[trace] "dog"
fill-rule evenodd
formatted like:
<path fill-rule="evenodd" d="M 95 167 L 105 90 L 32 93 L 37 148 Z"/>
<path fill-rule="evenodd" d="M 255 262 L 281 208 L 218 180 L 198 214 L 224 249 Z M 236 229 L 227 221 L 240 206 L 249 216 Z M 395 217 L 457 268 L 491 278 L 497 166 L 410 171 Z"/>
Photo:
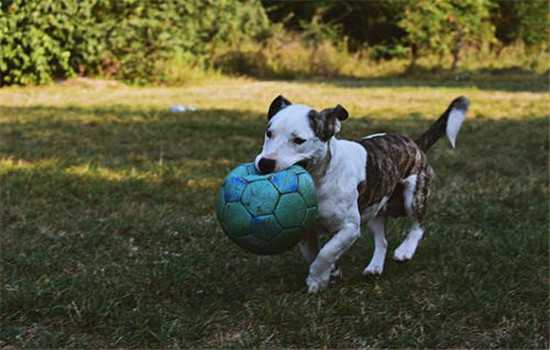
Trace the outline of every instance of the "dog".
<path fill-rule="evenodd" d="M 405 239 L 394 252 L 394 259 L 401 262 L 412 258 L 425 231 L 424 220 L 434 172 L 427 159 L 426 153 L 445 133 L 451 146 L 455 147 L 457 136 L 469 108 L 469 100 L 462 96 L 452 101 L 443 114 L 416 140 L 401 135 L 380 133 L 368 136 L 356 141 L 336 138 L 342 122 L 348 118 L 348 112 L 341 105 L 317 111 L 305 105 L 293 104 L 281 95 L 273 100 L 267 113 L 268 123 L 262 151 L 255 159 L 255 166 L 260 173 L 268 173 L 283 170 L 295 164 L 303 166 L 313 177 L 317 191 L 319 213 L 316 222 L 298 245 L 303 256 L 310 265 L 306 282 L 309 293 L 315 293 L 327 287 L 331 276 L 341 274 L 335 263 L 361 235 L 361 224 L 365 224 L 373 234 L 375 245 L 373 257 L 364 270 L 363 275 L 382 275 L 387 249 L 384 227 L 386 217 L 406 216 L 413 221 Z M 319 237 L 320 233 L 331 233 L 331 239 L 319 250 Z"/>

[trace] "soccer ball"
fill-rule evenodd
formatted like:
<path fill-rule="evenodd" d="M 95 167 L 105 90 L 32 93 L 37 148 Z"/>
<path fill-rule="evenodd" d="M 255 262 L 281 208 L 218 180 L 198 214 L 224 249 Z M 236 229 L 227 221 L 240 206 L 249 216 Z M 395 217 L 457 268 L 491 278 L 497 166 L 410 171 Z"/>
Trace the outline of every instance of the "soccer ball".
<path fill-rule="evenodd" d="M 285 170 L 268 174 L 259 174 L 252 162 L 237 167 L 226 177 L 223 184 L 218 193 L 216 207 L 217 216 L 223 230 L 229 238 L 241 247 L 251 252 L 262 255 L 277 254 L 288 250 L 295 246 L 302 238 L 317 216 L 317 199 L 313 180 L 309 173 L 302 167 L 295 165 Z"/>

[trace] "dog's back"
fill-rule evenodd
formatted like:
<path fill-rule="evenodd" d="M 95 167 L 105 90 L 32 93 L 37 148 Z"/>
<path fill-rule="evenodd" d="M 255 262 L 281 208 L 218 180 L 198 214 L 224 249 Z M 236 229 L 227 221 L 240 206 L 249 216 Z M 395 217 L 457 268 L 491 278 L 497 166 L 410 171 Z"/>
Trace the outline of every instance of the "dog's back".
<path fill-rule="evenodd" d="M 402 185 L 403 180 L 414 175 L 419 175 L 429 167 L 426 156 L 414 141 L 408 137 L 396 134 L 381 134 L 369 136 L 358 141 L 367 150 L 366 181 L 360 189 L 359 206 L 361 211 L 371 206 L 381 202 L 386 197 L 390 198 L 386 206 L 381 209 L 385 212 L 389 211 L 392 216 L 399 216 L 405 214 L 401 193 Z"/>
<path fill-rule="evenodd" d="M 429 184 L 434 174 L 433 170 L 428 163 L 425 152 L 445 133 L 451 145 L 454 148 L 457 135 L 470 102 L 464 97 L 459 97 L 454 100 L 438 120 L 416 140 L 398 134 L 377 134 L 366 137 L 358 141 L 367 150 L 366 179 L 359 187 L 359 207 L 361 212 L 371 211 L 367 214 L 378 214 L 386 216 L 400 216 L 405 215 L 414 216 L 418 222 L 422 222 L 425 212 L 425 204 L 429 195 Z M 370 208 L 376 208 L 373 212 Z"/>

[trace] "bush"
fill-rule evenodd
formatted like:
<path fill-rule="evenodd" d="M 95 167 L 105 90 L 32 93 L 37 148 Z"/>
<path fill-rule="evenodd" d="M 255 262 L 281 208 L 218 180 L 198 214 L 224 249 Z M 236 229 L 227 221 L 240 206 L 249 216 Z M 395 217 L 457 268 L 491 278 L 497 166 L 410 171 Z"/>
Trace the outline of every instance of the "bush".
<path fill-rule="evenodd" d="M 298 34 L 285 33 L 284 37 L 280 36 L 275 36 L 269 39 L 262 46 L 250 43 L 239 50 L 223 50 L 214 58 L 214 67 L 227 74 L 246 75 L 264 78 L 294 78 L 315 76 L 332 77 L 344 74 L 345 69 L 353 64 L 354 58 L 348 51 L 345 45 L 338 46 L 325 39 L 312 45 Z"/>
<path fill-rule="evenodd" d="M 349 52 L 346 39 L 342 40 L 338 32 L 338 27 L 321 24 L 315 16 L 311 23 L 302 23 L 303 30 L 299 32 L 290 32 L 279 25 L 272 26 L 268 37 L 262 41 L 261 45 L 256 42 L 250 41 L 236 49 L 222 47 L 216 54 L 213 61 L 214 67 L 227 74 L 248 75 L 264 78 L 296 78 L 316 76 L 331 77 L 343 75 L 356 63 L 356 59 Z"/>
<path fill-rule="evenodd" d="M 244 39 L 262 38 L 269 29 L 269 21 L 258 1 L 242 2 L 237 0 L 167 0 L 162 2 L 151 0 L 9 0 L 0 2 L 0 85 L 44 83 L 56 78 L 62 78 L 75 74 L 101 74 L 138 82 L 156 80 L 155 73 L 159 63 L 177 57 L 186 59 L 190 65 L 205 65 L 213 50 L 221 43 L 225 45 L 235 45 Z"/>
<path fill-rule="evenodd" d="M 65 31 L 72 34 L 72 25 L 67 21 L 61 21 L 50 15 L 59 8 L 52 0 L 52 6 L 48 6 L 44 3 L 30 2 L 24 7 L 23 1 L 1 2 L 0 13 L 0 85 L 15 84 L 43 83 L 49 81 L 52 75 L 71 75 L 73 71 L 69 63 L 70 53 L 55 36 Z"/>
<path fill-rule="evenodd" d="M 400 59 L 408 57 L 409 53 L 408 49 L 402 45 L 390 45 L 386 46 L 382 45 L 376 45 L 372 47 L 370 54 L 370 58 L 376 61 L 387 60 L 399 58 Z"/>

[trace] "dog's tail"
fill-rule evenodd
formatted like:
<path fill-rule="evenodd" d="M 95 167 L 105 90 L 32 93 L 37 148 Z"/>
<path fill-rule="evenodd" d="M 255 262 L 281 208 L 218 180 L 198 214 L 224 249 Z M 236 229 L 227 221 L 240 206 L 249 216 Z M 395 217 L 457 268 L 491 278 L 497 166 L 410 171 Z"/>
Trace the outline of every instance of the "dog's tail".
<path fill-rule="evenodd" d="M 466 97 L 462 96 L 453 100 L 446 110 L 437 121 L 432 124 L 429 129 L 420 136 L 415 142 L 424 152 L 427 152 L 431 146 L 437 142 L 439 138 L 445 134 L 452 148 L 455 148 L 456 138 L 464 120 L 469 107 L 469 101 Z"/>

